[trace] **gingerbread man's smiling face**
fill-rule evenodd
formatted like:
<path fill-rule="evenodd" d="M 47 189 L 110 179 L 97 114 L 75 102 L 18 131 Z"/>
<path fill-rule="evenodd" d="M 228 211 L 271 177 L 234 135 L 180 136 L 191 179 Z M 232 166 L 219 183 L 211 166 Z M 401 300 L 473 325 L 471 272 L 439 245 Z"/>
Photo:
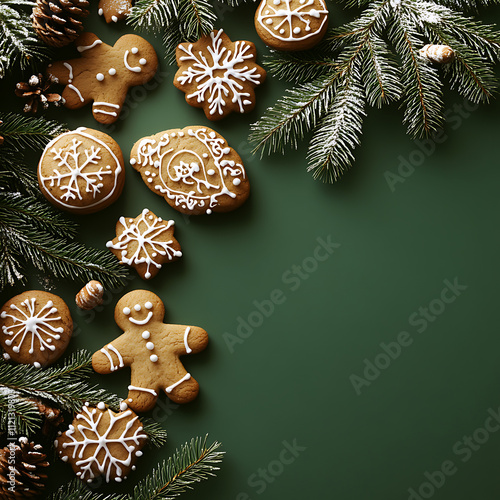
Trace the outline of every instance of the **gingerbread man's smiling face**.
<path fill-rule="evenodd" d="M 122 70 L 126 73 L 129 80 L 141 82 L 144 80 L 144 74 L 151 75 L 155 73 L 157 68 L 158 62 L 156 54 L 149 44 L 144 44 L 142 40 L 135 35 L 126 35 L 119 39 L 113 48 L 114 53 L 119 55 L 121 60 Z"/>
<path fill-rule="evenodd" d="M 123 296 L 117 304 L 115 310 L 115 319 L 119 327 L 124 331 L 140 328 L 153 322 L 162 322 L 164 317 L 165 310 L 163 304 L 155 294 L 145 290 L 136 290 Z"/>

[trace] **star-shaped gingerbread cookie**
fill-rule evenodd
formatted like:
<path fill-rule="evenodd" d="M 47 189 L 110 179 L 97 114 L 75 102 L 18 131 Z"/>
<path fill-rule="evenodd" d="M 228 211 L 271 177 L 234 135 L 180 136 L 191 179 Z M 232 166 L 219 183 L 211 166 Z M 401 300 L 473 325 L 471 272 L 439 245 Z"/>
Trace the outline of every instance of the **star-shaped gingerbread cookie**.
<path fill-rule="evenodd" d="M 176 58 L 179 69 L 174 78 L 174 85 L 185 93 L 187 103 L 194 107 L 203 108 L 207 118 L 211 120 L 219 120 L 232 112 L 245 113 L 251 111 L 255 105 L 255 95 L 254 88 L 265 80 L 266 71 L 256 63 L 256 50 L 253 42 L 243 41 L 232 42 L 228 36 L 221 30 L 215 30 L 194 43 L 180 43 L 176 50 Z"/>
<path fill-rule="evenodd" d="M 151 80 L 157 71 L 158 59 L 153 46 L 139 36 L 130 34 L 122 36 L 113 46 L 106 45 L 94 33 L 84 33 L 74 41 L 81 58 L 55 62 L 48 67 L 47 73 L 53 76 L 66 86 L 62 94 L 67 108 L 77 109 L 93 101 L 93 116 L 99 123 L 110 124 L 117 120 L 130 87 L 141 85 Z"/>

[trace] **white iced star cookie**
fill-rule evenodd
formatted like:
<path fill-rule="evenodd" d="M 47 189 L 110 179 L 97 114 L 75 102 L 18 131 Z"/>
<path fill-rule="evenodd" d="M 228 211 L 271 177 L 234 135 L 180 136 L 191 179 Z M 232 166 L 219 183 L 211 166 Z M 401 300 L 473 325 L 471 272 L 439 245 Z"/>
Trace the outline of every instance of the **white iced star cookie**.
<path fill-rule="evenodd" d="M 106 245 L 115 256 L 120 259 L 121 263 L 134 267 L 143 279 L 153 278 L 159 271 L 164 263 L 176 260 L 182 256 L 181 247 L 173 235 L 175 222 L 171 220 L 165 221 L 146 208 L 140 215 L 134 218 L 120 217 L 116 227 L 116 236 L 113 240 L 108 241 Z"/>
<path fill-rule="evenodd" d="M 305 50 L 314 46 L 323 38 L 328 26 L 328 11 L 324 0 L 262 0 L 255 14 L 255 27 L 260 38 L 269 46 L 278 50 L 289 51 Z"/>
<path fill-rule="evenodd" d="M 40 159 L 38 167 L 38 178 L 41 191 L 48 200 L 57 207 L 70 212 L 84 214 L 99 211 L 114 202 L 120 195 L 124 186 L 125 174 L 122 152 L 118 144 L 109 136 L 99 131 L 82 127 L 60 135 L 51 141 L 46 147 Z"/>
<path fill-rule="evenodd" d="M 254 88 L 265 81 L 266 72 L 262 67 L 256 64 L 256 50 L 253 42 L 243 41 L 232 42 L 228 36 L 221 30 L 215 30 L 193 43 L 180 43 L 176 50 L 176 58 L 179 69 L 174 78 L 174 85 L 185 93 L 187 103 L 194 107 L 203 108 L 207 118 L 214 121 L 222 119 L 231 112 L 246 113 L 252 110 L 255 105 L 255 95 Z"/>
<path fill-rule="evenodd" d="M 68 345 L 73 329 L 73 322 L 68 307 L 61 298 L 48 292 L 34 290 L 25 292 L 14 297 L 4 304 L 0 312 L 0 342 L 4 351 L 3 356 L 5 360 L 10 360 L 24 364 L 30 364 L 38 368 L 52 364 L 63 354 Z"/>

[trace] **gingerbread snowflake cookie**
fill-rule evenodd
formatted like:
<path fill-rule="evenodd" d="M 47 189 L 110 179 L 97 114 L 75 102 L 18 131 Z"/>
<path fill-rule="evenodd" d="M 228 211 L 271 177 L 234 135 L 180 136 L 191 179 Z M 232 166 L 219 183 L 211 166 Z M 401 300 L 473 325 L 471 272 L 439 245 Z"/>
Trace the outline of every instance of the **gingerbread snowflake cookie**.
<path fill-rule="evenodd" d="M 38 368 L 52 364 L 63 354 L 68 345 L 73 329 L 73 322 L 68 307 L 60 297 L 44 291 L 28 291 L 14 297 L 4 304 L 0 313 L 0 342 L 4 350 L 3 359 L 11 360 L 24 364 L 31 364 Z"/>
<path fill-rule="evenodd" d="M 207 127 L 193 126 L 182 129 L 173 129 L 140 139 L 134 146 L 131 152 L 131 164 L 141 175 L 147 186 L 154 192 L 164 197 L 168 204 L 182 213 L 196 215 L 230 211 L 240 206 L 248 198 L 250 187 L 240 156 L 227 143 L 221 135 Z"/>
<path fill-rule="evenodd" d="M 129 88 L 135 86 L 144 84 L 153 78 L 157 70 L 158 64 L 158 59 L 154 49 L 144 38 L 130 34 L 122 36 L 112 47 L 104 43 L 93 33 L 83 33 L 75 42 L 81 58 L 55 62 L 48 67 L 48 74 L 56 78 L 66 86 L 62 94 L 67 108 L 74 109 L 80 108 L 93 101 L 92 109 L 94 118 L 100 123 L 107 124 L 115 122 L 119 116 Z"/>
<path fill-rule="evenodd" d="M 213 31 L 208 35 L 203 37 L 195 43 L 181 43 L 176 50 L 176 58 L 179 69 L 174 78 L 174 85 L 185 93 L 187 103 L 194 107 L 203 108 L 207 118 L 211 120 L 219 120 L 232 112 L 245 113 L 251 111 L 255 105 L 255 95 L 254 88 L 265 80 L 266 72 L 263 68 L 256 64 L 256 50 L 253 42 L 243 41 L 237 41 L 233 43 L 222 29 Z"/>
<path fill-rule="evenodd" d="M 329 13 L 324 0 L 262 0 L 255 14 L 255 27 L 260 38 L 269 46 L 276 49 L 285 51 L 306 50 L 317 44 L 323 37 L 327 30 Z"/>
<path fill-rule="evenodd" d="M 121 217 L 116 226 L 116 232 L 117 236 L 106 244 L 111 251 L 122 263 L 134 267 L 143 279 L 153 278 L 159 271 L 164 263 L 176 260 L 182 256 L 181 247 L 173 235 L 175 222 L 171 220 L 165 221 L 146 208 L 135 218 Z"/>
<path fill-rule="evenodd" d="M 98 7 L 98 14 L 104 17 L 107 23 L 116 22 L 123 19 L 127 17 L 131 10 L 132 6 L 132 0 L 100 0 Z"/>
<path fill-rule="evenodd" d="M 75 418 L 67 431 L 63 433 L 54 441 L 59 457 L 65 462 L 70 463 L 77 476 L 84 481 L 89 482 L 102 475 L 107 482 L 113 480 L 120 482 L 125 479 L 131 470 L 135 470 L 135 460 L 143 454 L 141 450 L 148 440 L 138 416 L 132 411 L 126 408 L 118 413 L 106 408 L 105 403 L 99 403 L 96 408 L 91 406 L 87 403 Z"/>
<path fill-rule="evenodd" d="M 167 324 L 163 323 L 165 308 L 160 298 L 152 292 L 144 290 L 135 290 L 122 297 L 118 302 L 115 309 L 115 320 L 124 333 L 95 353 L 92 358 L 92 365 L 95 371 L 101 374 L 107 374 L 127 366 L 131 367 L 131 383 L 128 387 L 129 391 L 126 401 L 129 407 L 136 411 L 147 411 L 153 408 L 161 391 L 165 392 L 170 399 L 177 403 L 187 403 L 197 396 L 199 389 L 198 383 L 186 370 L 180 360 L 179 356 L 201 352 L 207 346 L 208 338 L 206 331 L 201 328 L 193 326 Z"/>
<path fill-rule="evenodd" d="M 46 147 L 40 159 L 38 167 L 38 178 L 41 191 L 48 200 L 57 207 L 70 212 L 84 214 L 99 211 L 114 202 L 121 194 L 125 178 L 125 171 L 123 167 L 123 157 L 120 147 L 110 136 L 96 130 L 84 128 L 80 128 L 60 135 L 51 141 Z"/>

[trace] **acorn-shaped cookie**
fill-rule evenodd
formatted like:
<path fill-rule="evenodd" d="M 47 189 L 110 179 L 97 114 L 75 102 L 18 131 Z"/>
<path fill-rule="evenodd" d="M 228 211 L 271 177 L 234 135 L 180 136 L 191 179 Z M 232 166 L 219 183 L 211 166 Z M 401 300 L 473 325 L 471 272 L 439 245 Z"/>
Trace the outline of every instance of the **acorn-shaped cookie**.
<path fill-rule="evenodd" d="M 277 50 L 288 51 L 306 50 L 317 44 L 323 37 L 327 29 L 329 13 L 324 0 L 262 0 L 255 14 L 255 26 L 258 35 L 267 45 Z"/>

